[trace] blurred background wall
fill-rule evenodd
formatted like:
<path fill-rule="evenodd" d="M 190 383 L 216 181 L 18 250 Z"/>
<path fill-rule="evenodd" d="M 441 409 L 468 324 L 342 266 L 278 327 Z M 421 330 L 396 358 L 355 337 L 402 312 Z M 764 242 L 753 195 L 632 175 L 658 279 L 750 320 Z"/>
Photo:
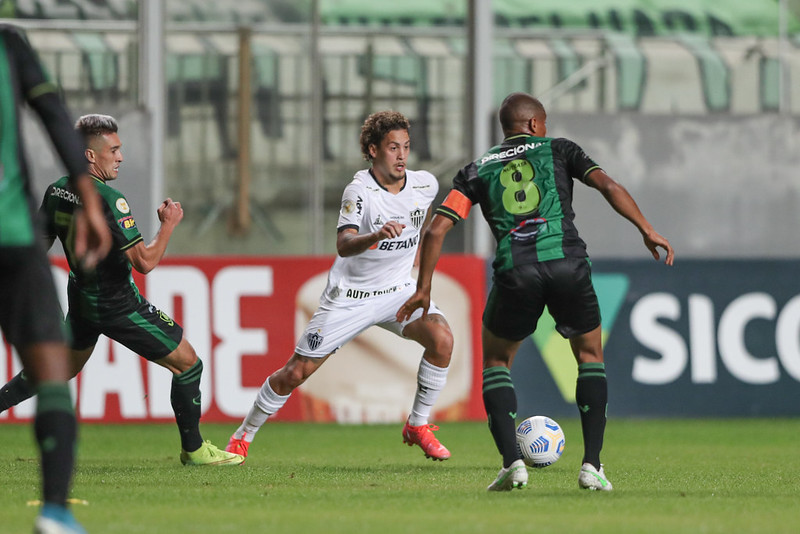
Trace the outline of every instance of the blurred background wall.
<path fill-rule="evenodd" d="M 800 27 L 797 0 L 622 2 L 617 0 L 561 2 L 494 0 L 489 4 L 493 19 L 490 61 L 470 80 L 470 14 L 481 2 L 434 0 L 404 2 L 402 6 L 364 0 L 191 0 L 158 0 L 164 14 L 164 162 L 162 194 L 181 201 L 187 214 L 169 248 L 175 254 L 283 255 L 332 253 L 341 191 L 357 169 L 365 167 L 357 145 L 360 123 L 372 111 L 389 108 L 403 112 L 412 120 L 412 167 L 429 169 L 438 176 L 444 196 L 457 169 L 501 137 L 494 116 L 488 119 L 493 131 L 479 132 L 476 144 L 468 134 L 475 79 L 490 77 L 493 108 L 511 91 L 525 91 L 541 97 L 548 109 L 548 135 L 571 137 L 630 190 L 656 228 L 669 237 L 682 257 L 796 257 L 800 179 L 796 179 L 800 101 Z M 156 229 L 150 163 L 152 117 L 141 103 L 140 22 L 144 1 L 3 0 L 0 15 L 25 28 L 75 115 L 90 112 L 110 113 L 120 118 L 125 160 L 117 186 L 129 196 L 146 237 Z M 642 257 L 645 253 L 631 226 L 612 212 L 593 190 L 577 185 L 578 224 L 595 258 Z M 471 226 L 462 224 L 447 242 L 448 252 L 479 252 Z M 52 156 L 31 157 L 40 190 L 60 173 Z M 42 130 L 32 123 L 26 134 L 37 140 Z"/>

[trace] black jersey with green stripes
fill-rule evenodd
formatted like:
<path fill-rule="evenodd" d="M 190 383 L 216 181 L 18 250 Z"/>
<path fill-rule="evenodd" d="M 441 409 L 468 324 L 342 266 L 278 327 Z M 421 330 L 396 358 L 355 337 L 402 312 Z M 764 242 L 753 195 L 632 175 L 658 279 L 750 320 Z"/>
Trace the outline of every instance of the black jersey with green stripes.
<path fill-rule="evenodd" d="M 587 257 L 586 246 L 573 222 L 575 215 L 572 205 L 574 178 L 584 182 L 587 174 L 598 166 L 575 142 L 562 138 L 542 138 L 525 135 L 511 136 L 459 171 L 453 182 L 453 188 L 465 195 L 473 204 L 479 204 L 497 242 L 496 256 L 493 264 L 495 271 L 505 271 L 517 265 L 540 262 L 569 257 Z M 458 221 L 459 216 L 442 205 L 436 212 Z"/>
<path fill-rule="evenodd" d="M 70 281 L 78 286 L 83 301 L 81 309 L 90 314 L 116 309 L 125 304 L 129 305 L 139 300 L 139 294 L 131 275 L 131 265 L 125 253 L 126 250 L 143 240 L 137 227 L 126 199 L 123 194 L 95 177 L 97 190 L 100 195 L 104 213 L 112 235 L 112 248 L 108 255 L 91 271 L 84 271 L 75 260 L 73 232 L 73 214 L 81 199 L 69 189 L 67 177 L 62 177 L 47 188 L 40 209 L 40 213 L 44 222 L 44 233 L 46 238 L 52 241 L 57 237 L 61 242 L 70 267 Z"/>
<path fill-rule="evenodd" d="M 12 25 L 0 24 L 0 247 L 30 246 L 39 238 L 34 228 L 35 201 L 29 181 L 21 128 L 21 108 L 26 102 L 42 120 L 49 136 L 71 176 L 76 176 L 86 170 L 86 161 L 83 157 L 83 145 L 79 137 L 72 127 L 72 122 L 58 94 L 57 88 L 48 78 L 22 31 Z"/>

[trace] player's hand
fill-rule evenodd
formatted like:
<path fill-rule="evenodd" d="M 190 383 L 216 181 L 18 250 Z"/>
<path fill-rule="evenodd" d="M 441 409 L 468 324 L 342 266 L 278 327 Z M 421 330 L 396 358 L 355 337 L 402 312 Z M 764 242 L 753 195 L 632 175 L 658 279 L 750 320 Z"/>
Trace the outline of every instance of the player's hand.
<path fill-rule="evenodd" d="M 406 321 L 418 308 L 422 308 L 423 312 L 423 320 L 427 317 L 428 310 L 430 306 L 430 296 L 429 292 L 424 291 L 417 289 L 413 295 L 400 307 L 396 314 L 396 318 L 398 322 Z"/>
<path fill-rule="evenodd" d="M 405 227 L 406 226 L 396 221 L 390 221 L 385 223 L 381 229 L 376 232 L 378 241 L 385 239 L 389 239 L 399 237 L 402 233 Z"/>
<path fill-rule="evenodd" d="M 182 220 L 184 213 L 182 208 L 180 202 L 174 202 L 171 198 L 167 198 L 162 203 L 157 210 L 157 214 L 160 222 L 163 224 L 170 224 L 175 226 Z"/>
<path fill-rule="evenodd" d="M 658 247 L 663 248 L 666 252 L 665 264 L 672 266 L 674 259 L 674 251 L 668 240 L 654 231 L 649 234 L 645 234 L 643 238 L 645 246 L 649 249 L 654 259 L 659 260 L 660 258 Z"/>

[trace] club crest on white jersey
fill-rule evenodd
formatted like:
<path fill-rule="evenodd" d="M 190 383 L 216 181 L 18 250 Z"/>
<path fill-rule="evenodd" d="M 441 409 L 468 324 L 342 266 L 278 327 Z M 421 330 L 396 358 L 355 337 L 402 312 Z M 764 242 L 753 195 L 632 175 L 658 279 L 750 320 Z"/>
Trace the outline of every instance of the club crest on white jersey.
<path fill-rule="evenodd" d="M 425 216 L 426 210 L 418 208 L 413 211 L 409 213 L 409 217 L 414 227 L 419 230 L 423 223 Z"/>

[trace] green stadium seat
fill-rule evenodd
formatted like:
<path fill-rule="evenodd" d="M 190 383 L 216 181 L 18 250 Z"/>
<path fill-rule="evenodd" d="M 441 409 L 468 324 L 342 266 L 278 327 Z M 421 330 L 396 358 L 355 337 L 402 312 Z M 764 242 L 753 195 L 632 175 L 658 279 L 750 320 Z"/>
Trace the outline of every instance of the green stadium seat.
<path fill-rule="evenodd" d="M 267 137 L 278 138 L 282 136 L 283 126 L 282 120 L 279 84 L 279 56 L 272 49 L 256 43 L 253 47 L 253 55 L 254 71 L 253 75 L 254 89 L 254 97 L 257 107 L 257 116 L 263 134 Z"/>
<path fill-rule="evenodd" d="M 608 47 L 615 59 L 617 79 L 617 105 L 620 110 L 638 110 L 641 104 L 645 80 L 647 60 L 642 52 L 637 46 L 633 37 L 623 33 L 608 33 L 605 38 Z"/>
<path fill-rule="evenodd" d="M 167 102 L 168 106 L 167 127 L 169 136 L 179 136 L 181 129 L 181 110 L 196 105 L 212 105 L 223 157 L 230 160 L 236 155 L 229 136 L 228 121 L 228 104 L 229 96 L 226 58 L 217 50 L 209 39 L 197 38 L 187 38 L 183 37 L 172 42 L 172 49 L 168 39 L 168 49 L 165 59 L 165 73 L 167 84 Z"/>
<path fill-rule="evenodd" d="M 761 109 L 764 111 L 778 111 L 780 107 L 780 63 L 778 59 L 773 57 L 766 57 L 762 56 L 759 61 L 759 80 L 760 84 L 759 97 Z"/>
<path fill-rule="evenodd" d="M 708 38 L 699 35 L 683 34 L 677 38 L 695 57 L 698 61 L 706 104 L 709 111 L 729 111 L 731 97 L 729 68 L 710 42 Z"/>
<path fill-rule="evenodd" d="M 100 33 L 74 32 L 72 37 L 82 54 L 82 61 L 88 73 L 89 88 L 94 92 L 101 93 L 112 93 L 118 90 L 119 78 L 118 59 L 115 51 L 111 50 Z"/>
<path fill-rule="evenodd" d="M 358 73 L 362 76 L 370 76 L 374 79 L 388 81 L 392 83 L 405 85 L 414 88 L 417 98 L 417 117 L 412 126 L 415 132 L 415 152 L 423 159 L 430 159 L 429 129 L 430 125 L 429 118 L 431 97 L 428 90 L 427 59 L 417 54 L 407 42 L 402 41 L 403 48 L 407 51 L 406 55 L 389 55 L 375 54 L 371 56 L 365 55 L 360 58 L 358 65 Z"/>
<path fill-rule="evenodd" d="M 548 45 L 552 50 L 556 58 L 557 63 L 558 79 L 560 81 L 566 79 L 581 67 L 582 59 L 568 40 L 560 38 L 553 38 L 548 40 Z M 581 84 L 575 87 L 581 87 Z"/>
<path fill-rule="evenodd" d="M 518 91 L 527 92 L 532 92 L 531 75 L 532 63 L 526 58 L 520 57 L 510 41 L 505 39 L 495 39 L 494 56 L 494 77 L 493 99 L 499 107 L 500 101 L 509 93 Z"/>

